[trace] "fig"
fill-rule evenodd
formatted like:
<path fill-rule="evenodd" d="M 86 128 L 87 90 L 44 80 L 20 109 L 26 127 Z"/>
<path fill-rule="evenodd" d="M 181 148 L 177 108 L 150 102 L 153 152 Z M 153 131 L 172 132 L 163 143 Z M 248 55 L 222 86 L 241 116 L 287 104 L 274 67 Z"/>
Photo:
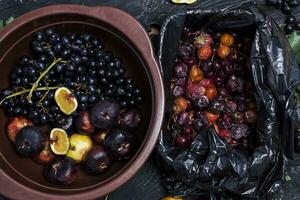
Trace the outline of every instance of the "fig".
<path fill-rule="evenodd" d="M 137 139 L 135 135 L 128 131 L 124 129 L 116 129 L 109 133 L 106 137 L 104 145 L 106 150 L 107 150 L 110 157 L 115 160 L 122 160 L 130 158 L 135 152 L 137 148 Z"/>
<path fill-rule="evenodd" d="M 42 134 L 38 128 L 34 126 L 27 126 L 22 129 L 21 129 L 19 134 L 17 134 L 16 141 L 15 140 L 16 146 L 17 152 L 24 156 L 32 156 L 39 153 L 43 150 L 44 145 L 43 144 L 43 138 Z"/>
<path fill-rule="evenodd" d="M 57 155 L 65 155 L 68 151 L 70 146 L 69 141 L 68 135 L 67 134 L 65 130 L 63 129 L 57 128 L 55 128 L 51 130 L 50 135 L 50 147 L 53 153 L 54 153 Z"/>
<path fill-rule="evenodd" d="M 90 137 L 86 135 L 76 134 L 74 134 L 69 137 L 70 148 L 67 153 L 67 157 L 69 157 L 73 159 L 74 161 L 78 163 L 82 161 L 84 157 L 91 148 L 92 148 L 93 144 L 93 143 Z"/>
<path fill-rule="evenodd" d="M 110 167 L 112 163 L 112 162 L 108 155 L 102 146 L 94 146 L 87 154 L 83 164 L 84 170 L 88 173 L 92 175 L 99 175 L 107 171 Z"/>
<path fill-rule="evenodd" d="M 77 171 L 75 167 L 75 162 L 71 159 L 66 157 L 66 158 L 61 159 L 57 159 L 51 162 L 45 167 L 43 172 L 46 179 L 47 180 L 52 183 L 57 184 L 63 185 L 67 185 L 75 181 L 76 177 L 76 173 Z"/>
<path fill-rule="evenodd" d="M 101 130 L 97 132 L 92 135 L 92 138 L 94 142 L 98 144 L 103 145 L 106 137 L 109 131 L 110 130 Z"/>
<path fill-rule="evenodd" d="M 75 122 L 75 126 L 78 132 L 87 134 L 91 134 L 95 131 L 95 127 L 93 126 L 91 122 L 89 113 L 87 111 L 83 111 L 79 113 L 78 117 L 77 117 Z"/>
<path fill-rule="evenodd" d="M 116 121 L 119 115 L 120 111 L 120 106 L 116 103 L 112 101 L 106 100 L 104 100 L 92 107 L 90 111 L 90 118 L 93 125 L 98 128 L 103 129 L 109 128 L 113 126 L 113 125 Z"/>
<path fill-rule="evenodd" d="M 141 120 L 140 115 L 136 109 L 131 109 L 126 112 L 122 113 L 119 118 L 119 124 L 122 128 L 129 129 L 133 129 L 137 128 Z"/>
<path fill-rule="evenodd" d="M 50 142 L 47 138 L 44 143 L 44 147 L 43 149 L 40 153 L 33 156 L 32 159 L 39 164 L 40 164 L 44 165 L 48 163 L 54 159 L 55 159 L 56 156 L 55 155 L 51 150 L 50 146 Z"/>
<path fill-rule="evenodd" d="M 19 116 L 11 118 L 7 125 L 7 134 L 9 138 L 12 142 L 15 142 L 16 137 L 18 133 L 19 133 L 21 129 L 29 125 L 32 125 L 32 122 L 29 120 L 21 116 Z"/>

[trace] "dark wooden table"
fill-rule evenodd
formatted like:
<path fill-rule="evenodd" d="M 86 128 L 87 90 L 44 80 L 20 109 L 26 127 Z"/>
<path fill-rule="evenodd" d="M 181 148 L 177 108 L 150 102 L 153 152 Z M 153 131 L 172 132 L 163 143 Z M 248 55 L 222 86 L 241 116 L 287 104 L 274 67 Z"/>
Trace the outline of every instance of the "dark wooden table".
<path fill-rule="evenodd" d="M 199 8 L 204 10 L 209 9 L 221 9 L 227 6 L 247 2 L 244 0 L 199 0 L 195 3 L 191 5 L 175 5 L 169 0 L 68 0 L 0 0 L 0 19 L 8 19 L 10 16 L 17 17 L 31 10 L 49 5 L 58 4 L 69 3 L 93 6 L 111 6 L 119 8 L 130 13 L 144 25 L 145 29 L 149 30 L 150 25 L 154 24 L 160 26 L 167 17 L 174 13 L 188 9 L 192 9 Z M 154 156 L 152 156 L 136 176 L 123 186 L 109 195 L 108 200 L 158 200 L 166 195 L 162 186 L 159 171 L 156 165 Z M 264 6 L 264 10 L 270 15 L 279 23 L 282 24 L 285 18 L 278 10 L 268 6 Z M 300 6 L 292 13 L 300 20 Z M 256 3 L 261 5 L 265 5 L 265 0 L 257 0 Z M 5 198 L 0 196 L 0 200 Z"/>

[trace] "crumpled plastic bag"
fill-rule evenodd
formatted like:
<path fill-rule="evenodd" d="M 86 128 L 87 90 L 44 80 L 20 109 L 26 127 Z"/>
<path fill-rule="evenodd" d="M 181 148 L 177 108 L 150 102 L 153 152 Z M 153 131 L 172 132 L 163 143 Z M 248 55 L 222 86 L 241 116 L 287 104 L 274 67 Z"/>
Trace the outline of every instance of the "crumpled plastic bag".
<path fill-rule="evenodd" d="M 207 11 L 197 10 L 176 14 L 167 19 L 162 27 L 158 57 L 165 79 L 167 103 L 165 117 L 167 121 L 171 114 L 170 82 L 180 39 L 184 27 L 191 27 L 195 29 L 205 27 L 215 30 L 235 30 L 241 33 L 251 31 L 255 33 L 250 59 L 255 90 L 258 120 L 254 137 L 256 145 L 253 149 L 251 155 L 233 148 L 224 140 L 218 136 L 212 127 L 206 129 L 199 133 L 190 146 L 185 150 L 177 150 L 172 145 L 171 134 L 164 127 L 158 142 L 157 149 L 159 160 L 163 173 L 164 185 L 169 194 L 176 196 L 194 196 L 209 195 L 211 199 L 236 199 L 251 198 L 264 199 L 273 183 L 284 178 L 285 156 L 281 141 L 288 143 L 288 134 L 299 121 L 299 110 L 297 110 L 294 91 L 295 87 L 300 83 L 300 71 L 284 33 L 271 17 L 266 16 L 253 4 L 247 3 L 240 6 L 234 6 L 220 10 L 211 10 Z"/>

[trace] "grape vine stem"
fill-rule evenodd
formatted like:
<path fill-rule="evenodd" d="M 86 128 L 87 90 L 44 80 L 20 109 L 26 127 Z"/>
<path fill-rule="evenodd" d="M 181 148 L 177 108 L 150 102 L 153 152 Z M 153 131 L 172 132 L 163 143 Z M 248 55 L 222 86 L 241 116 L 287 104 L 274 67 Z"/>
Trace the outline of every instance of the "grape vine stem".
<path fill-rule="evenodd" d="M 60 58 L 56 59 L 54 59 L 54 61 L 49 65 L 45 71 L 43 71 L 39 77 L 32 86 L 32 88 L 31 88 L 29 93 L 27 97 L 27 100 L 30 102 L 32 102 L 32 97 L 33 93 L 38 86 L 39 83 L 42 79 L 56 64 L 60 62 L 65 62 Z"/>
<path fill-rule="evenodd" d="M 17 96 L 30 92 L 32 88 L 30 89 L 25 89 L 21 91 L 14 93 L 5 97 L 0 101 L 0 105 L 2 105 L 6 100 L 14 97 Z M 40 91 L 45 91 L 54 90 L 59 88 L 59 86 L 55 86 L 57 87 L 42 87 L 36 88 L 33 90 Z"/>

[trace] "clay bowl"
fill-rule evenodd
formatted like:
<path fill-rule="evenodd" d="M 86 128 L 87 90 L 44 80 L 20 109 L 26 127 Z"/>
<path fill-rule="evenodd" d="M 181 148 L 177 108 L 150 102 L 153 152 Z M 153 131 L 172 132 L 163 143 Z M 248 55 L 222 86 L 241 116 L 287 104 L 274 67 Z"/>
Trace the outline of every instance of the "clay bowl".
<path fill-rule="evenodd" d="M 154 58 L 152 46 L 147 34 L 142 27 L 134 18 L 122 11 L 114 8 L 106 7 L 88 7 L 76 5 L 56 5 L 35 10 L 20 17 L 10 24 L 5 27 L 0 33 L 0 89 L 7 87 L 9 84 L 9 74 L 16 65 L 20 57 L 25 54 L 31 55 L 30 46 L 30 41 L 35 31 L 42 30 L 53 27 L 63 32 L 87 32 L 97 36 L 106 44 L 106 48 L 122 59 L 128 74 L 134 77 L 138 86 L 142 89 L 145 99 L 143 103 L 140 107 L 142 118 L 142 123 L 137 131 L 137 134 L 141 142 L 139 149 L 135 156 L 129 161 L 116 163 L 108 172 L 101 176 L 90 176 L 81 171 L 78 175 L 76 181 L 70 185 L 66 186 L 59 186 L 48 183 L 44 178 L 42 174 L 43 166 L 36 164 L 30 159 L 21 157 L 17 154 L 13 145 L 8 139 L 5 133 L 5 127 L 8 119 L 5 115 L 3 110 L 0 111 L 0 139 L 1 143 L 0 148 L 0 193 L 8 197 L 16 199 L 93 199 L 104 195 L 114 190 L 126 182 L 138 171 L 149 156 L 155 145 L 161 126 L 163 118 L 164 100 L 163 84 L 158 65 Z"/>

